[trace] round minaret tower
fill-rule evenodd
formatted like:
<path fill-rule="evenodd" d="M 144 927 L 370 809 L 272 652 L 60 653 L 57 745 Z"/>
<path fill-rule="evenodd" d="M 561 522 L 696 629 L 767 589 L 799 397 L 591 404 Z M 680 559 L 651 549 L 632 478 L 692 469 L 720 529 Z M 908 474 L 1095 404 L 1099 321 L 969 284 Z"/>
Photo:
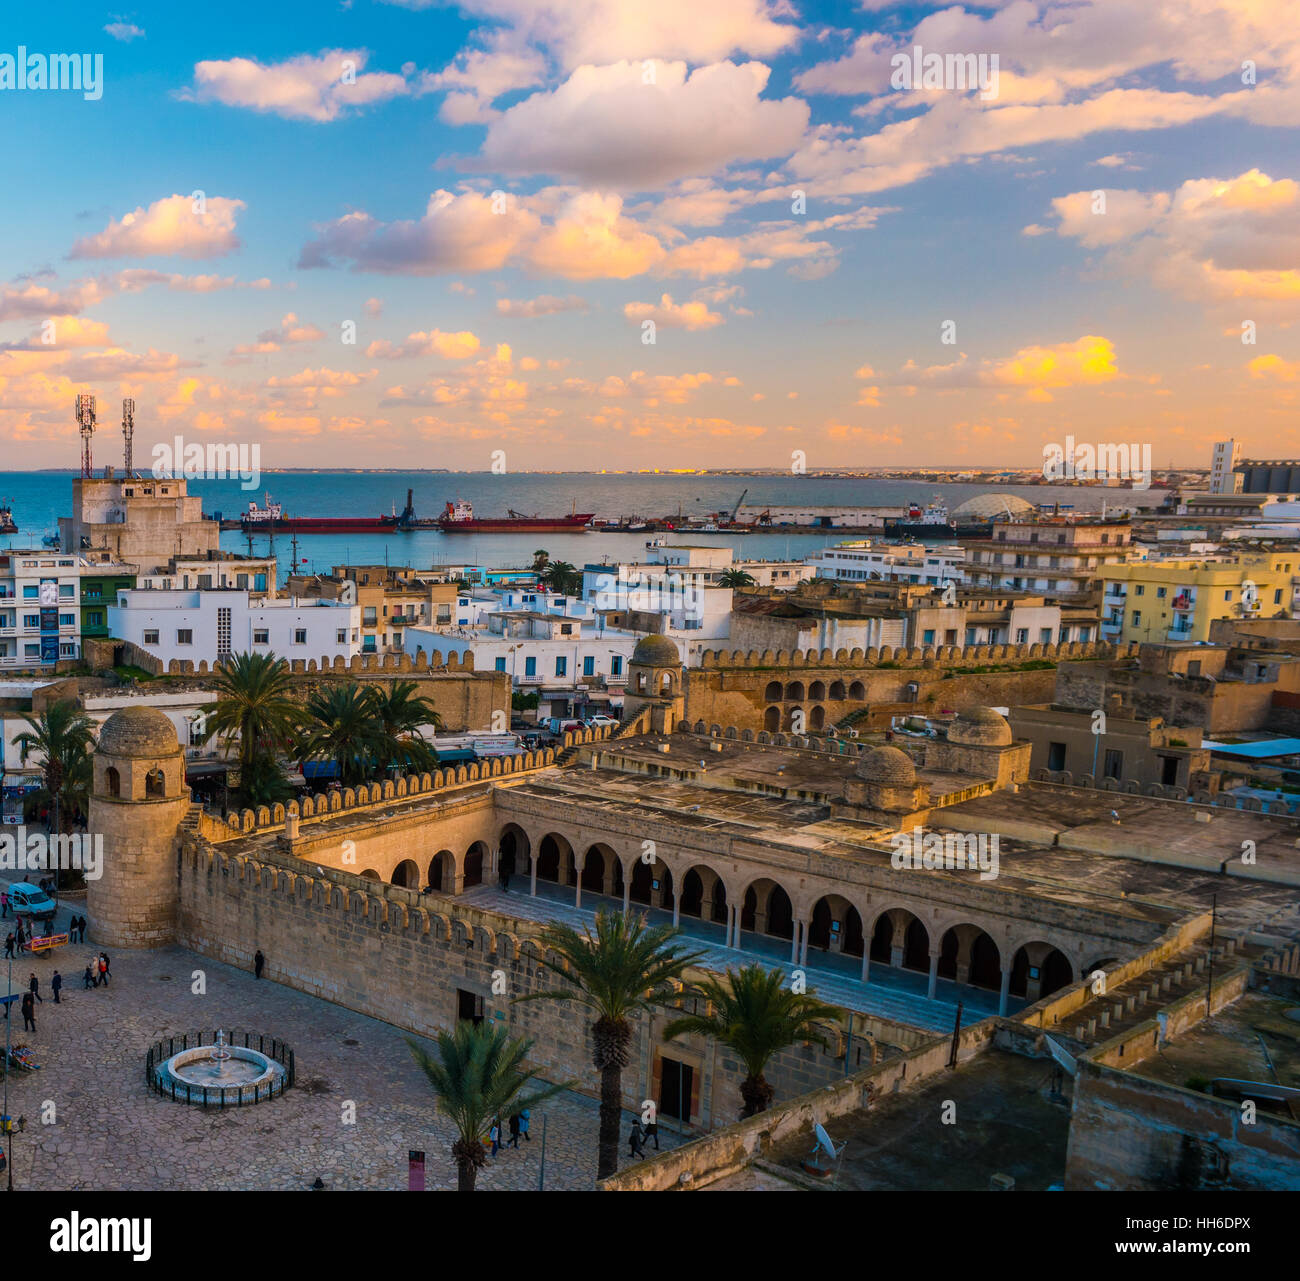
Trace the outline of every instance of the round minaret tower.
<path fill-rule="evenodd" d="M 178 828 L 189 807 L 190 793 L 184 782 L 184 755 L 171 721 L 157 709 L 140 706 L 117 711 L 104 723 L 94 755 L 92 792 L 89 809 L 89 833 L 102 839 L 102 876 L 87 883 L 87 912 L 93 942 L 120 947 L 155 947 L 175 942 L 178 901 L 175 850 Z"/>

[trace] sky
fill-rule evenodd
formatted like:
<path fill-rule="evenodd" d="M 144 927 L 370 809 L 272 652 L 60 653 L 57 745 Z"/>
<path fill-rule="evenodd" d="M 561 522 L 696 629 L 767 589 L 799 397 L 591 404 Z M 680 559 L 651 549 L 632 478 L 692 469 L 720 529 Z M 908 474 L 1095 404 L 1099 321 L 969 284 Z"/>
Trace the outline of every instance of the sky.
<path fill-rule="evenodd" d="M 76 394 L 97 395 L 97 463 L 121 461 L 120 399 L 136 400 L 137 467 L 157 440 L 259 445 L 263 466 L 445 467 L 474 470 L 1039 465 L 1048 444 L 1150 444 L 1155 465 L 1208 466 L 1212 441 L 1235 437 L 1249 458 L 1300 454 L 1300 8 L 1291 0 L 1028 0 L 946 7 L 871 0 L 362 0 L 209 6 L 143 3 L 121 11 L 74 2 L 9 5 L 0 44 L 0 104 L 6 176 L 0 197 L 0 470 L 77 465 Z M 19 47 L 30 55 L 86 55 L 94 89 L 19 87 Z M 902 72 L 929 54 L 938 78 L 913 85 Z"/>

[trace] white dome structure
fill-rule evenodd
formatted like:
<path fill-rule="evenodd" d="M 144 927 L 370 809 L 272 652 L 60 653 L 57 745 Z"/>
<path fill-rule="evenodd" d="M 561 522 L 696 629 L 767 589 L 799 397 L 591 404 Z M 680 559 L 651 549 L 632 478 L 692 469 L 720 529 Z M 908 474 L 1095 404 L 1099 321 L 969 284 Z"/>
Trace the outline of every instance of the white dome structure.
<path fill-rule="evenodd" d="M 1017 519 L 1033 513 L 1035 509 L 1031 503 L 1017 496 L 998 493 L 989 493 L 976 496 L 964 502 L 953 511 L 952 517 L 957 523 L 994 520 L 1000 518 Z"/>

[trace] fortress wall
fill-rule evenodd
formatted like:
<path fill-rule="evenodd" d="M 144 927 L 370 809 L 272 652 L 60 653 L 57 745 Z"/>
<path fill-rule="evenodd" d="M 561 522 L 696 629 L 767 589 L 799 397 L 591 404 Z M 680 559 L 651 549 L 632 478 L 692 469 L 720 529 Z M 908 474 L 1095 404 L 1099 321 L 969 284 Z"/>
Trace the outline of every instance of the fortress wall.
<path fill-rule="evenodd" d="M 236 856 L 189 836 L 180 854 L 178 943 L 201 954 L 248 970 L 259 947 L 267 957 L 266 978 L 428 1037 L 455 1025 L 461 989 L 483 998 L 484 1016 L 535 1042 L 530 1060 L 552 1081 L 571 1081 L 578 1091 L 595 1095 L 599 1081 L 591 1062 L 590 1020 L 575 1008 L 548 1000 L 512 1004 L 512 998 L 555 987 L 555 979 L 538 964 L 546 953 L 535 924 L 463 906 L 444 896 L 423 896 L 332 870 L 324 877 L 302 874 L 286 858 L 263 862 Z M 740 1112 L 738 1065 L 700 1038 L 685 1038 L 666 1053 L 696 1067 L 695 1125 L 725 1124 Z M 828 1049 L 799 1045 L 778 1055 L 766 1074 L 781 1098 L 842 1078 L 844 1044 L 835 1040 Z M 633 1062 L 624 1075 L 625 1106 L 640 1108 L 646 1098 L 656 1097 L 658 1034 L 666 1016 L 656 1014 L 654 1030 L 644 1017 L 634 1019 Z M 877 1020 L 856 1020 L 854 1043 L 861 1047 L 864 1023 L 882 1042 L 909 1041 L 921 1034 Z"/>

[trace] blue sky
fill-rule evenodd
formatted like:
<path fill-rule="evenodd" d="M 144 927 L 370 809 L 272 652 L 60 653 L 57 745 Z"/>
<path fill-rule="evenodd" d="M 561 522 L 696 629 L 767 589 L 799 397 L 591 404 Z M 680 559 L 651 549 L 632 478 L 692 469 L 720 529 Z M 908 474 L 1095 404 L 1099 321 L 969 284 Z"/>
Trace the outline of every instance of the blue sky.
<path fill-rule="evenodd" d="M 350 5 L 225 5 L 219 13 L 170 5 L 12 9 L 0 52 L 103 54 L 104 96 L 0 89 L 9 173 L 0 219 L 0 448 L 9 467 L 74 461 L 73 396 L 93 390 L 108 427 L 124 394 L 137 399 L 137 437 L 259 442 L 265 464 L 486 466 L 502 450 L 511 468 L 786 465 L 798 449 L 811 467 L 879 464 L 1034 465 L 1052 440 L 1150 441 L 1157 462 L 1207 463 L 1210 441 L 1235 434 L 1250 456 L 1296 452 L 1300 220 L 1295 127 L 1300 123 L 1300 17 L 1283 0 L 1193 0 L 1138 6 L 1116 0 L 953 7 L 670 0 L 469 0 L 463 5 L 355 1 Z M 917 93 L 890 86 L 892 55 L 915 45 L 940 54 L 998 56 L 997 96 L 948 85 Z"/>

